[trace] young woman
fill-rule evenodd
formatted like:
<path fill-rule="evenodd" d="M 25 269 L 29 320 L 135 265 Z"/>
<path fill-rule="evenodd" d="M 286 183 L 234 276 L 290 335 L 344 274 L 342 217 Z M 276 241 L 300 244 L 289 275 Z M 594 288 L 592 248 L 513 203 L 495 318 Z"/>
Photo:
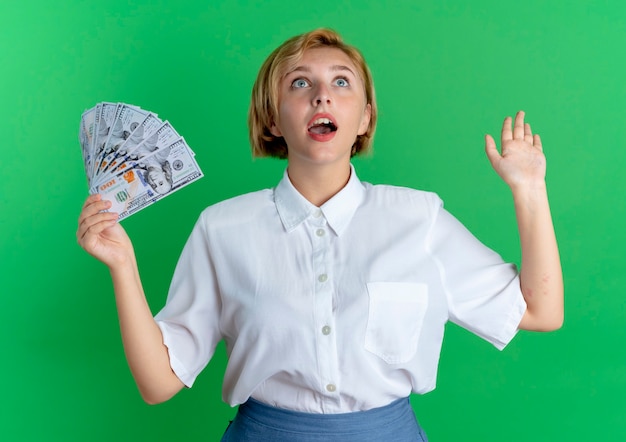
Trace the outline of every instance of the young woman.
<path fill-rule="evenodd" d="M 545 161 L 539 136 L 533 135 L 521 112 L 503 122 L 501 153 L 490 135 L 486 137 L 486 153 L 493 167 L 512 190 L 522 247 L 521 273 L 479 242 L 445 210 L 435 193 L 361 182 L 350 162 L 351 157 L 369 149 L 375 129 L 377 113 L 372 77 L 362 55 L 331 30 L 320 29 L 290 39 L 272 53 L 261 68 L 252 93 L 249 124 L 253 155 L 287 158 L 286 172 L 276 187 L 237 197 L 211 206 L 202 213 L 179 259 L 165 307 L 153 318 L 144 295 L 131 242 L 109 209 L 111 203 L 94 194 L 87 199 L 79 219 L 78 241 L 85 250 L 108 265 L 113 281 L 126 357 L 141 393 L 148 403 L 163 402 L 192 383 L 211 358 L 218 342 L 224 339 L 229 357 L 223 385 L 223 400 L 240 409 L 224 436 L 223 441 L 381 441 L 426 441 L 410 406 L 408 395 L 433 390 L 445 322 L 451 320 L 503 349 L 519 329 L 548 331 L 561 327 L 563 319 L 563 294 L 560 264 L 545 185 Z"/>

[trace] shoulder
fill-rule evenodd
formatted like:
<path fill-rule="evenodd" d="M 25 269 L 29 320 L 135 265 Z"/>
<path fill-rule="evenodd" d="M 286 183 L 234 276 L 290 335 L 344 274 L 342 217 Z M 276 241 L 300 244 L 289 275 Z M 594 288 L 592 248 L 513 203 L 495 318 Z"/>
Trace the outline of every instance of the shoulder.
<path fill-rule="evenodd" d="M 205 208 L 201 213 L 199 219 L 199 223 L 206 227 L 210 226 L 214 227 L 244 223 L 256 220 L 274 206 L 273 199 L 273 191 L 270 189 L 265 189 L 236 196 L 219 202 Z"/>
<path fill-rule="evenodd" d="M 443 207 L 443 202 L 439 196 L 433 192 L 398 186 L 382 184 L 375 185 L 365 182 L 364 183 L 366 198 L 366 204 L 369 204 L 390 210 L 399 209 L 404 210 L 412 208 L 422 213 L 427 213 L 434 216 L 441 207 Z"/>

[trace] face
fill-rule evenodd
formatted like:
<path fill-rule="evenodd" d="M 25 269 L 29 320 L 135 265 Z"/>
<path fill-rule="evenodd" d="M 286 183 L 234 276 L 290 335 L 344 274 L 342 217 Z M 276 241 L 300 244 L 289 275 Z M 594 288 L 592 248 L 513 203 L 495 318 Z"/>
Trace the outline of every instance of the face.
<path fill-rule="evenodd" d="M 349 163 L 352 146 L 357 136 L 366 133 L 369 124 L 371 107 L 366 101 L 363 83 L 359 77 L 357 68 L 343 51 L 335 48 L 318 48 L 306 51 L 298 64 L 281 78 L 278 101 L 278 117 L 271 129 L 273 136 L 283 136 L 288 147 L 288 160 L 290 165 L 296 163 L 311 164 Z"/>
<path fill-rule="evenodd" d="M 156 192 L 160 194 L 164 194 L 170 191 L 172 187 L 163 170 L 154 168 L 149 170 L 147 177 L 147 180 L 150 185 Z"/>

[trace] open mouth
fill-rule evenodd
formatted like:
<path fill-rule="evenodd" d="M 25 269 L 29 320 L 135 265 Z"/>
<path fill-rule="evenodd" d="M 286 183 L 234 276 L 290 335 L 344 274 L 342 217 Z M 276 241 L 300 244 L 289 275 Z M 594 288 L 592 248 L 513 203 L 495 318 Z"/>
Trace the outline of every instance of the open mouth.
<path fill-rule="evenodd" d="M 337 127 L 335 123 L 328 118 L 316 118 L 308 128 L 308 131 L 313 134 L 324 135 L 337 131 Z"/>

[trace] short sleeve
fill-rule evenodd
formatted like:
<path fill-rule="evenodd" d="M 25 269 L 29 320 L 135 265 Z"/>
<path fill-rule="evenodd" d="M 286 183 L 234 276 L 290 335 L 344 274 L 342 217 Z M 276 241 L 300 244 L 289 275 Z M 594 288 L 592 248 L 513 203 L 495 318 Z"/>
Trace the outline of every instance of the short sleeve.
<path fill-rule="evenodd" d="M 221 303 L 213 265 L 211 261 L 209 242 L 207 238 L 203 213 L 194 228 L 181 254 L 174 273 L 165 307 L 154 317 L 163 334 L 163 340 L 168 349 L 172 370 L 187 387 L 191 387 L 197 376 L 209 362 L 221 337 L 219 326 L 219 318 Z"/>
<path fill-rule="evenodd" d="M 500 256 L 483 244 L 463 226 L 460 222 L 444 209 L 438 197 L 430 233 L 428 246 L 439 270 L 442 287 L 447 300 L 449 317 L 451 321 L 488 341 L 501 351 L 518 332 L 518 326 L 526 309 L 526 305 L 521 291 L 518 271 L 515 265 L 504 262 Z"/>

